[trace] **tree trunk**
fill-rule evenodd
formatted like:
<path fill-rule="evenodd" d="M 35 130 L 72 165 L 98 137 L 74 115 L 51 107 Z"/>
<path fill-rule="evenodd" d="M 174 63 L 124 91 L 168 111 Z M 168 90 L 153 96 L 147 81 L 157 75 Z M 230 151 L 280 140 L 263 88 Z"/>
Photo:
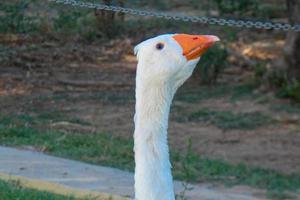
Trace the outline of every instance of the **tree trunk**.
<path fill-rule="evenodd" d="M 287 76 L 288 79 L 291 80 L 297 79 L 300 80 L 300 32 L 290 31 L 287 36 L 286 43 L 284 49 L 282 61 L 283 67 L 286 68 Z M 290 23 L 295 24 L 300 24 L 300 1 L 298 0 L 286 0 L 288 9 L 289 19 Z"/>
<path fill-rule="evenodd" d="M 287 35 L 286 42 L 283 51 L 283 56 L 280 57 L 274 65 L 272 70 L 270 70 L 266 77 L 270 86 L 274 86 L 279 88 L 278 92 L 278 96 L 291 98 L 300 103 L 300 32 L 290 31 Z M 286 0 L 288 11 L 289 22 L 292 24 L 300 24 L 300 0 Z"/>

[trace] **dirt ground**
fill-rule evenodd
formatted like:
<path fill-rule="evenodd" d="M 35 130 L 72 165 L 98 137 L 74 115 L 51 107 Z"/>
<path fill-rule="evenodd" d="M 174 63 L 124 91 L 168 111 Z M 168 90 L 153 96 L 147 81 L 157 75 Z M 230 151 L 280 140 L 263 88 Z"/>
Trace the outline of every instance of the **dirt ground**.
<path fill-rule="evenodd" d="M 49 127 L 92 134 L 96 132 L 108 132 L 114 135 L 131 138 L 133 131 L 135 69 L 136 61 L 131 52 L 133 41 L 129 40 L 115 40 L 106 44 L 94 44 L 90 45 L 71 42 L 65 43 L 37 41 L 34 48 L 22 50 L 22 44 L 18 51 L 10 54 L 0 68 L 0 108 L 2 114 L 22 113 L 34 115 L 41 111 L 50 110 L 80 119 L 78 122 L 66 123 L 62 120 L 49 123 Z M 300 172 L 300 114 L 277 111 L 270 108 L 275 105 L 289 104 L 289 102 L 275 98 L 272 94 L 263 94 L 263 92 L 257 91 L 259 98 L 242 98 L 235 101 L 229 100 L 227 96 L 205 99 L 199 101 L 189 102 L 183 101 L 179 98 L 175 99 L 171 112 L 169 128 L 169 139 L 171 148 L 182 150 L 187 149 L 188 141 L 192 141 L 192 149 L 202 155 L 212 158 L 218 158 L 235 163 L 245 163 L 250 165 L 273 169 L 287 173 Z M 272 116 L 278 123 L 273 123 L 251 130 L 224 130 L 208 123 L 191 121 L 179 121 L 176 117 L 203 108 L 211 108 L 219 110 L 230 110 L 234 112 L 241 112 L 258 111 Z M 248 76 L 243 69 L 233 66 L 226 70 L 220 78 L 220 82 L 226 82 L 234 85 L 241 84 L 241 79 Z M 192 93 L 201 92 L 198 81 L 192 79 L 181 88 L 178 95 L 183 95 L 187 89 Z M 253 56 L 250 49 L 244 49 L 245 54 Z M 253 43 L 254 48 L 259 48 L 257 43 Z M 265 54 L 260 53 L 259 55 L 268 55 L 267 50 Z M 269 100 L 262 102 L 261 98 Z"/>

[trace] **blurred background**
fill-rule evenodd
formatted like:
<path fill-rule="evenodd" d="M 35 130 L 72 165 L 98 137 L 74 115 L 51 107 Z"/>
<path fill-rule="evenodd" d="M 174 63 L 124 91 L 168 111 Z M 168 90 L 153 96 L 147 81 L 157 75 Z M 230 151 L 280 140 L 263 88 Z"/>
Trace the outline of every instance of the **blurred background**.
<path fill-rule="evenodd" d="M 214 34 L 221 38 L 222 42 L 204 55 L 197 67 L 193 76 L 177 93 L 171 109 L 169 129 L 169 140 L 170 141 L 174 178 L 190 182 L 219 184 L 228 186 L 245 185 L 266 190 L 267 197 L 271 199 L 299 199 L 300 177 L 300 41 L 299 33 L 269 30 L 239 28 L 175 21 L 121 14 L 105 11 L 66 6 L 39 0 L 1 0 L 0 7 L 0 145 L 9 146 L 38 151 L 57 156 L 133 171 L 134 165 L 132 136 L 133 132 L 134 96 L 136 59 L 133 53 L 133 47 L 144 39 L 165 33 Z M 241 19 L 258 19 L 264 21 L 300 23 L 300 2 L 291 0 L 191 0 L 183 1 L 175 0 L 123 1 L 102 0 L 96 1 L 89 0 L 93 2 L 194 16 L 205 16 Z"/>

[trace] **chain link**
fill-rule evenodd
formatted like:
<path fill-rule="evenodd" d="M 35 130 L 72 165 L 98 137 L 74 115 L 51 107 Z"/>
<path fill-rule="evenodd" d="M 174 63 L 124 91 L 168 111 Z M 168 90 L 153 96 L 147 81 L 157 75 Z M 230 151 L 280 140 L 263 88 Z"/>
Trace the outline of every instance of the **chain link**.
<path fill-rule="evenodd" d="M 300 32 L 300 24 L 293 25 L 285 23 L 263 22 L 260 21 L 242 20 L 227 19 L 210 17 L 205 17 L 178 15 L 168 13 L 149 11 L 144 10 L 127 8 L 116 6 L 111 6 L 103 4 L 94 3 L 86 2 L 75 0 L 47 0 L 50 2 L 54 2 L 59 4 L 70 5 L 76 7 L 80 7 L 94 9 L 103 10 L 128 14 L 153 17 L 162 18 L 169 20 L 185 21 L 186 22 L 202 23 L 214 25 L 228 26 L 235 27 L 241 27 L 261 29 L 270 29 L 287 31 L 292 30 Z"/>

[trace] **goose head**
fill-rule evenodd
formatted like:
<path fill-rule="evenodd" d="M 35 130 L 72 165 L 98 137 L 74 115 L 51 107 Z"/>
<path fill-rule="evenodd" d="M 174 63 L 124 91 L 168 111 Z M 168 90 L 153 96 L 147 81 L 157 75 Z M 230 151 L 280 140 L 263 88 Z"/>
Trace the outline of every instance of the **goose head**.
<path fill-rule="evenodd" d="M 220 40 L 217 36 L 207 35 L 172 34 L 164 34 L 147 40 L 137 45 L 134 50 L 138 60 L 137 75 L 137 79 L 141 79 L 148 83 L 162 82 L 177 89 L 181 85 L 190 77 L 193 71 L 204 52 L 212 46 L 216 42 Z"/>

